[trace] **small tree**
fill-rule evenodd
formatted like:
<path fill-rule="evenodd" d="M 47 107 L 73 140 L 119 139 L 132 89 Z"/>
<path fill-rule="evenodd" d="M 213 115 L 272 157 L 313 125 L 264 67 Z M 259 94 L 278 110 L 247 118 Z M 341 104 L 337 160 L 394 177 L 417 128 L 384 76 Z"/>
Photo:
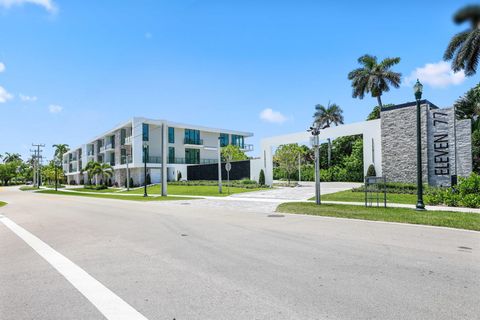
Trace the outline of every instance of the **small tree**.
<path fill-rule="evenodd" d="M 368 167 L 366 176 L 369 177 L 376 177 L 376 172 L 375 168 L 373 164 L 372 164 Z"/>
<path fill-rule="evenodd" d="M 239 146 L 232 145 L 228 145 L 226 146 L 221 148 L 221 160 L 224 161 L 230 160 L 232 161 L 236 161 L 247 160 L 248 158 L 246 154 L 241 150 Z"/>
<path fill-rule="evenodd" d="M 259 175 L 259 184 L 263 186 L 264 184 L 265 186 L 265 176 L 264 171 L 265 170 L 261 169 Z"/>
<path fill-rule="evenodd" d="M 302 150 L 297 144 L 288 144 L 286 145 L 282 145 L 275 151 L 275 156 L 278 162 L 279 167 L 285 171 L 287 178 L 289 185 L 291 176 L 298 168 L 298 159 L 301 154 Z"/>
<path fill-rule="evenodd" d="M 181 181 L 182 177 L 182 175 L 181 171 L 178 171 L 177 174 L 177 181 Z"/>

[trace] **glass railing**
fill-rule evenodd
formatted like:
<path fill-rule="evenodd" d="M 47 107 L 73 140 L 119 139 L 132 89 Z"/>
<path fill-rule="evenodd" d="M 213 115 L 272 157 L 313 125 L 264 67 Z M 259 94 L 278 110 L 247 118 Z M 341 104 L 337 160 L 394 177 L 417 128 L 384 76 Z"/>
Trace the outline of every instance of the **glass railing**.
<path fill-rule="evenodd" d="M 125 138 L 124 145 L 130 145 L 132 142 L 133 137 L 132 136 L 128 136 L 126 137 Z"/>
<path fill-rule="evenodd" d="M 197 145 L 203 145 L 203 139 L 196 139 L 188 138 L 184 138 L 184 144 Z"/>
<path fill-rule="evenodd" d="M 167 160 L 169 164 L 213 164 L 218 162 L 218 160 L 216 159 L 200 159 L 199 161 L 195 161 L 195 159 L 178 158 L 174 158 L 169 157 Z"/>

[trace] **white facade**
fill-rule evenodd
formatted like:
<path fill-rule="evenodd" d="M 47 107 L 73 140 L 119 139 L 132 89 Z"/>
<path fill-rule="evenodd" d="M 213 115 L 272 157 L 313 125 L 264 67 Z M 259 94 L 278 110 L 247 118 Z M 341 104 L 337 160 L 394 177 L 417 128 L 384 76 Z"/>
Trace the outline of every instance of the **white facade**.
<path fill-rule="evenodd" d="M 143 144 L 147 145 L 147 170 L 151 183 L 159 183 L 163 174 L 170 181 L 176 181 L 180 173 L 183 180 L 187 178 L 187 165 L 216 163 L 218 158 L 218 141 L 220 136 L 223 145 L 231 144 L 238 145 L 242 150 L 247 152 L 253 150 L 252 145 L 244 143 L 246 138 L 253 136 L 253 133 L 178 123 L 165 120 L 159 120 L 143 118 L 133 118 L 75 148 L 64 155 L 63 162 L 63 167 L 70 184 L 82 184 L 87 182 L 87 173 L 80 174 L 90 160 L 97 161 L 103 163 L 110 163 L 114 170 L 114 175 L 109 180 L 113 185 L 124 186 L 126 182 L 127 170 L 126 160 L 129 160 L 130 175 L 135 185 L 143 185 L 144 179 Z M 162 171 L 162 162 L 167 164 Z"/>
<path fill-rule="evenodd" d="M 364 174 L 366 175 L 369 166 L 373 164 L 375 168 L 377 175 L 382 176 L 381 119 L 366 121 L 326 128 L 321 131 L 319 137 L 320 141 L 325 141 L 330 138 L 333 139 L 344 136 L 357 135 L 363 135 L 363 146 Z M 309 132 L 304 131 L 285 135 L 267 138 L 261 140 L 261 163 L 255 162 L 255 170 L 260 172 L 260 168 L 265 170 L 265 183 L 270 186 L 273 182 L 273 152 L 272 148 L 280 145 L 294 143 L 304 143 L 308 144 L 312 136 Z"/>

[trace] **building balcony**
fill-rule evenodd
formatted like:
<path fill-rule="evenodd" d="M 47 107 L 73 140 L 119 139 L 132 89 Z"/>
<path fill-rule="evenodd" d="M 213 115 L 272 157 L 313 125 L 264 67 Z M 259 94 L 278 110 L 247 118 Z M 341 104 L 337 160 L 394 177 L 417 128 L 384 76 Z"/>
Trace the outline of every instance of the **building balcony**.
<path fill-rule="evenodd" d="M 187 145 L 199 146 L 203 146 L 203 139 L 198 139 L 184 138 L 184 144 Z"/>
<path fill-rule="evenodd" d="M 177 158 L 167 158 L 168 165 L 169 164 L 213 164 L 218 163 L 218 160 L 216 159 L 199 159 L 198 163 L 193 160 L 195 159 Z"/>
<path fill-rule="evenodd" d="M 125 140 L 124 145 L 131 145 L 133 140 L 133 136 L 127 136 L 129 137 L 125 137 Z"/>
<path fill-rule="evenodd" d="M 104 148 L 105 148 L 104 151 L 114 151 L 114 145 L 110 143 L 108 144 L 106 144 Z"/>

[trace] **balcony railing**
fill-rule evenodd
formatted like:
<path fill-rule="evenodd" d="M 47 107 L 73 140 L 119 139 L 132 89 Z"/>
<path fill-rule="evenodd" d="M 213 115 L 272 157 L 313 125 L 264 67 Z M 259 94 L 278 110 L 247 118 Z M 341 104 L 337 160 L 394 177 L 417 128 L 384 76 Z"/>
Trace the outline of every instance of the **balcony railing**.
<path fill-rule="evenodd" d="M 200 159 L 199 162 L 195 162 L 194 159 L 178 158 L 173 158 L 169 157 L 171 158 L 167 158 L 168 163 L 171 164 L 213 164 L 218 163 L 218 160 L 216 159 Z"/>
<path fill-rule="evenodd" d="M 94 150 L 88 150 L 87 155 L 88 156 L 94 156 Z"/>
<path fill-rule="evenodd" d="M 110 143 L 104 146 L 105 150 L 110 150 L 114 149 L 114 148 L 113 144 Z"/>
<path fill-rule="evenodd" d="M 129 137 L 125 137 L 125 140 L 124 145 L 131 145 L 132 143 L 133 136 L 127 136 Z"/>
<path fill-rule="evenodd" d="M 198 139 L 184 138 L 184 144 L 195 145 L 203 145 L 203 139 Z"/>

